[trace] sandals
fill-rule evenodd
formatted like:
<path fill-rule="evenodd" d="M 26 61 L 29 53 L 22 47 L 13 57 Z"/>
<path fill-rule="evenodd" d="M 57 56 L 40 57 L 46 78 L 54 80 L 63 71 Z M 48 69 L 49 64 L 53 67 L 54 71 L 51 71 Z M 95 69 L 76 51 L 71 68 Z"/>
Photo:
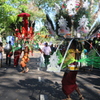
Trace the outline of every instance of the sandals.
<path fill-rule="evenodd" d="M 79 100 L 84 100 L 84 97 L 81 95 L 79 95 Z"/>

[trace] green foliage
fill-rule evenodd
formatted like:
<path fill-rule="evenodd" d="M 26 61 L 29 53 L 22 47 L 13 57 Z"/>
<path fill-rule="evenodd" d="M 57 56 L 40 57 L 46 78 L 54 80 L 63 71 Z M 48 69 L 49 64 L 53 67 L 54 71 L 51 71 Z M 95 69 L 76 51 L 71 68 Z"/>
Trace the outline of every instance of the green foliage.
<path fill-rule="evenodd" d="M 1 3 L 2 1 L 2 5 L 0 5 L 0 15 L 1 13 L 0 22 L 0 33 L 2 29 L 6 32 L 5 33 L 8 33 L 9 32 L 13 34 L 13 30 L 10 28 L 9 27 L 11 23 L 15 23 L 17 18 L 18 13 L 19 15 L 19 11 L 21 11 L 23 9 L 27 10 L 28 9 L 25 5 L 27 2 L 27 0 L 2 0 Z M 5 34 L 7 35 L 9 34 Z"/>
<path fill-rule="evenodd" d="M 42 18 L 42 21 L 45 21 L 46 19 L 45 12 L 53 11 L 51 10 L 55 7 L 54 6 L 55 3 L 59 4 L 64 0 L 0 0 L 0 33 L 2 29 L 6 31 L 5 32 L 8 34 L 9 32 L 13 34 L 13 31 L 10 27 L 9 29 L 9 25 L 12 23 L 15 23 L 17 18 L 17 16 L 20 12 L 21 14 L 22 9 L 27 13 L 31 14 L 31 16 L 30 20 L 37 20 L 41 18 Z M 90 24 L 88 25 L 91 26 L 91 21 L 92 23 L 91 16 L 91 15 L 89 11 L 88 12 L 84 12 L 83 10 L 79 12 L 77 16 L 79 16 L 76 18 L 78 18 L 76 21 L 75 19 L 76 25 L 78 20 L 80 17 L 80 15 L 81 17 L 83 13 L 85 13 L 89 19 Z M 39 31 L 41 32 L 39 33 L 44 34 L 49 34 L 47 30 L 45 29 L 43 29 Z M 94 7 L 96 6 L 99 1 L 100 0 L 94 0 Z M 63 14 L 65 14 L 64 12 L 63 10 Z M 90 0 L 89 0 L 90 2 L 92 1 Z M 57 15 L 56 17 L 58 17 Z M 48 40 L 49 42 L 49 39 Z"/>
<path fill-rule="evenodd" d="M 42 27 L 41 30 L 36 32 L 35 35 L 34 39 L 35 39 L 37 43 L 40 42 L 48 42 L 52 41 L 54 44 L 56 40 L 55 38 L 50 36 L 51 37 L 47 38 L 41 37 L 41 35 L 49 35 L 49 34 L 46 28 L 44 27 Z M 40 33 L 40 35 L 37 34 Z"/>
<path fill-rule="evenodd" d="M 54 6 L 54 3 L 58 3 L 62 0 L 34 0 L 34 1 L 37 6 L 42 6 L 40 5 L 45 6 L 45 4 L 48 4 L 49 8 L 50 7 Z M 31 1 L 33 0 L 28 0 Z"/>

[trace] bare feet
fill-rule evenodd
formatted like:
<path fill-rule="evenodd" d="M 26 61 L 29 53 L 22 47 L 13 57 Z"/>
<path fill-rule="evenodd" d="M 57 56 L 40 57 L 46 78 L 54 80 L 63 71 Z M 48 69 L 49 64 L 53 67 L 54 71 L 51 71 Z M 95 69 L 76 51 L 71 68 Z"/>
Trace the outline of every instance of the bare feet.
<path fill-rule="evenodd" d="M 79 100 L 84 100 L 84 98 L 81 94 L 79 97 Z"/>
<path fill-rule="evenodd" d="M 21 73 L 25 73 L 24 69 L 23 71 L 19 72 Z"/>
<path fill-rule="evenodd" d="M 26 72 L 30 71 L 29 70 L 29 68 L 26 68 Z"/>

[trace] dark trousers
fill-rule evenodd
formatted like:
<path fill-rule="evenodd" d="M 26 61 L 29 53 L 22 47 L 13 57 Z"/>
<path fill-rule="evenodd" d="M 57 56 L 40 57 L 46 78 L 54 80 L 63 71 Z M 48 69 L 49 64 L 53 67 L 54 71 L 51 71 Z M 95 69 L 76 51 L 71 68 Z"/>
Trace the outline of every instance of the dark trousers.
<path fill-rule="evenodd" d="M 6 53 L 6 64 L 11 65 L 11 57 L 8 57 L 9 53 Z"/>
<path fill-rule="evenodd" d="M 45 62 L 45 66 L 46 66 L 50 63 L 49 62 L 50 55 L 44 55 Z"/>
<path fill-rule="evenodd" d="M 2 59 L 0 59 L 0 67 L 2 67 Z"/>

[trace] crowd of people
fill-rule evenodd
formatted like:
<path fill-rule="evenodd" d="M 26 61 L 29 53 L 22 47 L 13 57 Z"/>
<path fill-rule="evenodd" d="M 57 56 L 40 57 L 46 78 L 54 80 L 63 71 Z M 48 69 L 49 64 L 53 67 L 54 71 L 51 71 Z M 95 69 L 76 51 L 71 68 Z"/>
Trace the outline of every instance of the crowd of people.
<path fill-rule="evenodd" d="M 6 42 L 6 43 L 3 47 L 3 43 L 1 41 L 0 44 L 0 67 L 2 67 L 3 53 L 7 56 L 6 57 L 5 61 L 6 59 L 5 63 L 7 66 L 11 66 L 12 61 L 11 57 L 12 59 L 12 55 L 14 57 L 13 62 L 13 67 L 18 67 L 19 64 L 22 69 L 22 71 L 20 72 L 24 73 L 29 71 L 29 67 L 28 69 L 27 64 L 29 61 L 29 52 L 30 54 L 29 49 L 28 42 L 27 45 L 25 41 L 24 46 L 23 48 L 19 41 L 15 42 L 14 45 L 11 45 L 11 41 L 7 42 Z M 21 60 L 20 61 L 21 54 L 22 56 Z M 23 51 L 23 56 L 22 54 Z"/>
<path fill-rule="evenodd" d="M 68 50 L 68 52 L 65 58 L 64 63 L 65 64 L 67 69 L 65 70 L 61 83 L 62 81 L 62 89 L 65 95 L 66 95 L 66 99 L 62 99 L 65 100 L 72 100 L 70 94 L 71 96 L 71 94 L 75 89 L 76 91 L 77 92 L 79 96 L 79 100 L 84 100 L 84 98 L 79 89 L 77 84 L 76 83 L 76 77 L 79 69 L 77 68 L 76 68 L 78 64 L 78 62 L 75 62 L 81 58 L 82 51 L 84 53 L 85 57 L 88 57 L 89 54 L 95 47 L 97 51 L 96 53 L 100 54 L 100 38 L 94 38 L 93 41 L 84 41 L 84 43 L 78 41 L 74 39 L 73 40 Z M 5 62 L 9 67 L 11 64 L 11 58 L 13 54 L 14 56 L 14 67 L 17 67 L 19 64 L 22 69 L 21 73 L 24 73 L 29 71 L 29 67 L 28 69 L 27 64 L 28 63 L 30 59 L 29 58 L 30 49 L 28 45 L 29 45 L 27 40 L 24 44 L 24 48 L 23 46 L 24 49 L 22 49 L 22 45 L 21 47 L 20 43 L 16 42 L 13 47 L 11 44 L 11 41 L 7 42 L 7 43 L 3 49 L 3 45 L 1 41 L 0 46 L 0 67 L 2 67 L 2 51 L 3 53 L 3 50 L 6 55 L 6 62 Z M 44 47 L 37 49 L 43 54 L 44 58 L 45 67 L 47 68 L 47 66 L 49 63 L 49 59 L 52 54 L 58 49 L 52 45 L 54 44 L 48 45 L 47 41 L 44 45 Z M 63 57 L 65 53 L 68 45 L 68 43 L 67 41 L 65 46 L 65 44 L 60 46 L 59 50 Z M 23 55 L 20 62 L 19 61 L 20 55 L 21 57 L 21 55 L 23 51 Z M 92 54 L 93 56 L 93 52 L 94 52 L 93 50 Z M 85 65 L 83 64 L 83 66 L 87 66 Z M 17 50 L 16 48 L 17 46 Z"/>
<path fill-rule="evenodd" d="M 5 63 L 7 66 L 11 66 L 12 61 L 11 57 L 12 59 L 12 55 L 14 58 L 13 63 L 13 67 L 18 67 L 16 66 L 20 65 L 22 69 L 22 72 L 27 72 L 29 71 L 29 68 L 27 68 L 27 64 L 29 61 L 29 53 L 32 57 L 33 55 L 33 51 L 34 45 L 32 48 L 32 46 L 30 47 L 29 41 L 27 41 L 22 44 L 18 41 L 17 42 L 15 41 L 14 45 L 11 45 L 11 41 L 9 41 L 5 43 L 7 44 L 3 45 L 2 41 L 0 44 L 0 67 L 2 67 L 3 51 L 6 56 L 6 60 Z M 53 46 L 53 43 L 52 45 L 48 45 L 48 43 L 45 43 L 43 48 L 40 49 L 44 56 L 45 60 L 45 66 L 46 64 L 46 67 L 49 62 L 50 55 L 53 54 L 53 53 L 56 49 L 57 48 Z M 23 53 L 23 58 L 22 56 L 21 61 L 19 60 L 21 55 L 22 55 L 22 51 Z M 25 70 L 26 68 L 26 71 Z"/>
<path fill-rule="evenodd" d="M 33 55 L 33 48 L 35 47 L 30 47 L 29 41 L 24 42 L 24 44 L 20 44 L 20 43 L 18 40 L 17 42 L 15 41 L 14 45 L 11 45 L 11 41 L 9 41 L 5 43 L 7 44 L 3 45 L 2 41 L 0 44 L 0 67 L 2 67 L 3 51 L 6 56 L 6 60 L 5 63 L 7 66 L 11 66 L 12 61 L 11 57 L 12 59 L 12 55 L 14 58 L 13 63 L 13 67 L 18 67 L 16 66 L 20 65 L 22 69 L 22 72 L 28 72 L 29 70 L 28 66 L 27 68 L 27 64 L 29 61 L 29 53 L 32 57 Z M 42 48 L 39 50 L 43 53 L 45 60 L 45 66 L 47 66 L 49 62 L 50 55 L 53 54 L 54 51 L 56 51 L 56 47 L 53 46 L 53 43 L 52 45 L 48 45 L 47 41 Z M 21 54 L 22 56 L 22 53 L 23 51 L 23 55 L 20 62 L 20 59 L 19 61 Z"/>
<path fill-rule="evenodd" d="M 93 66 L 95 67 L 92 63 L 96 61 L 94 61 L 91 63 L 91 60 L 95 58 L 93 57 L 98 57 L 100 61 L 100 38 L 96 37 L 91 40 L 84 41 L 80 41 L 76 39 L 76 40 L 74 39 L 71 44 L 69 48 L 66 56 L 64 62 L 66 69 L 65 71 L 61 82 L 62 82 L 62 89 L 65 95 L 66 95 L 66 99 L 62 99 L 65 100 L 72 100 L 71 95 L 70 97 L 71 93 L 75 90 L 78 94 L 79 96 L 79 100 L 84 100 L 84 96 L 82 95 L 78 86 L 76 83 L 76 77 L 78 72 L 81 66 L 82 67 L 86 67 L 93 68 Z M 49 64 L 49 60 L 50 56 L 51 55 L 55 52 L 57 48 L 54 48 L 53 45 L 53 43 L 50 47 L 47 42 L 46 44 L 45 42 L 45 47 L 42 47 L 44 48 L 40 51 L 43 53 L 45 60 L 45 65 L 47 66 Z M 64 45 L 63 43 L 59 48 L 60 52 L 64 58 L 65 53 L 69 43 L 68 42 L 67 40 Z M 78 60 L 81 60 L 79 59 L 83 59 L 83 62 L 81 62 L 81 65 L 77 65 L 79 64 Z M 88 57 L 88 61 L 87 59 Z"/>
<path fill-rule="evenodd" d="M 77 92 L 79 96 L 79 100 L 84 100 L 84 98 L 79 89 L 77 84 L 76 83 L 76 77 L 78 72 L 81 66 L 81 68 L 84 67 L 82 68 L 86 67 L 90 69 L 89 70 L 93 69 L 93 67 L 96 68 L 100 68 L 100 63 L 99 65 L 100 59 L 100 37 L 96 37 L 90 40 L 84 41 L 80 41 L 76 39 L 76 40 L 74 39 L 71 44 L 68 50 L 68 52 L 66 56 L 64 61 L 65 67 L 66 69 L 62 79 L 62 89 L 65 95 L 66 95 L 66 99 L 62 99 L 65 100 L 72 100 L 71 96 L 70 96 L 73 91 L 76 90 L 76 92 Z M 62 46 L 61 49 L 62 47 L 61 52 L 63 56 L 64 56 L 66 49 L 65 50 L 66 46 Z M 82 62 L 80 63 L 82 64 L 78 65 L 79 63 L 78 61 Z M 69 45 L 66 42 L 67 46 Z"/>

